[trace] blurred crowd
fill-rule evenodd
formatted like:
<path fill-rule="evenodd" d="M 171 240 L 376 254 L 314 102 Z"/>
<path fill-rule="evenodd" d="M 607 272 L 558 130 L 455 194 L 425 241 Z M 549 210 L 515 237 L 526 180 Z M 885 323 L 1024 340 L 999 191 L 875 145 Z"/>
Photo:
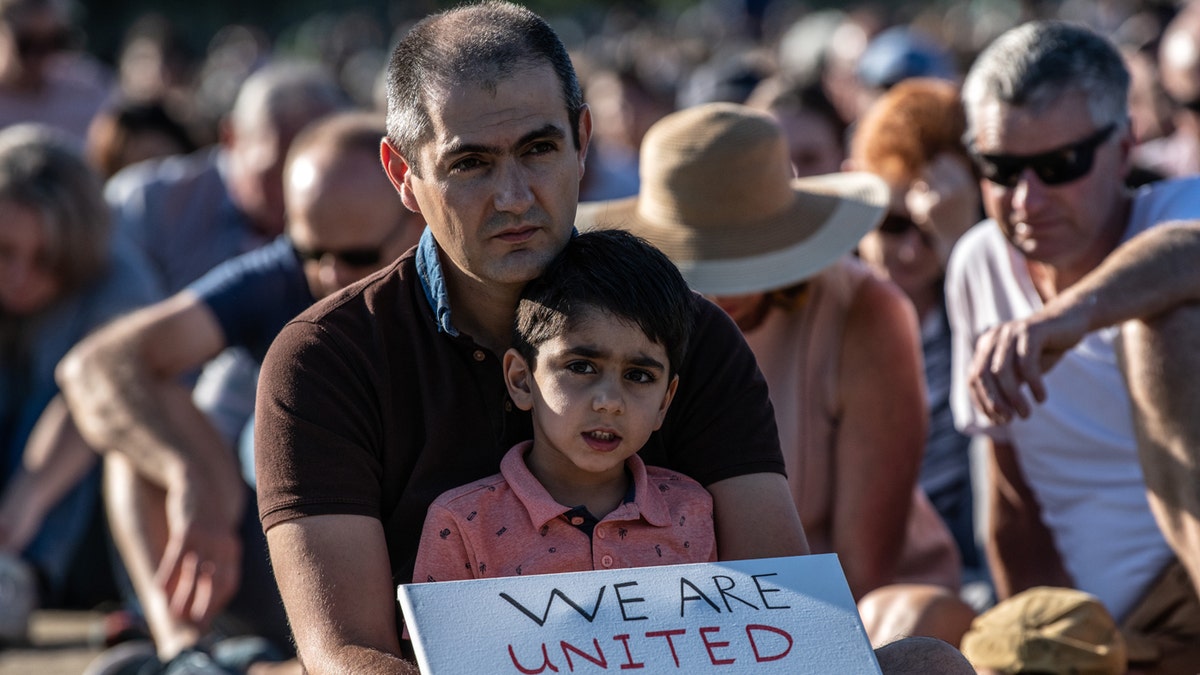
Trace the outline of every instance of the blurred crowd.
<path fill-rule="evenodd" d="M 390 50 L 411 24 L 382 25 L 365 12 L 331 10 L 273 36 L 252 25 L 225 25 L 202 46 L 189 44 L 167 14 L 149 13 L 130 23 L 111 64 L 87 52 L 87 30 L 66 0 L 0 0 L 0 642 L 21 640 L 34 607 L 107 607 L 106 644 L 172 657 L 197 643 L 163 589 L 162 575 L 190 575 L 185 552 L 213 526 L 244 532 L 241 541 L 210 541 L 211 561 L 265 546 L 253 504 L 253 407 L 257 370 L 275 333 L 298 312 L 381 268 L 418 242 L 425 221 L 404 209 L 377 164 L 387 105 L 385 79 Z M 1060 19 L 1086 26 L 1115 43 L 1129 72 L 1130 161 L 1122 181 L 1130 189 L 1200 173 L 1200 4 L 1149 0 L 848 3 L 826 10 L 787 0 L 707 0 L 670 13 L 642 3 L 600 3 L 548 18 L 570 51 L 594 122 L 580 202 L 633 198 L 656 177 L 641 166 L 647 132 L 672 113 L 711 103 L 733 103 L 769 116 L 779 125 L 796 178 L 865 171 L 885 181 L 891 196 L 882 222 L 806 278 L 736 292 L 706 291 L 744 332 L 769 381 L 783 445 L 805 458 L 808 483 L 791 486 L 812 549 L 839 553 L 873 641 L 920 629 L 897 618 L 915 597 L 872 593 L 901 581 L 941 588 L 921 601 L 926 633 L 959 645 L 973 618 L 1019 591 L 989 569 L 986 526 L 997 467 L 979 451 L 986 424 L 956 424 L 951 379 L 953 302 L 944 287 L 953 249 L 967 230 L 989 216 L 968 136 L 960 86 L 979 53 L 1005 31 L 1031 20 Z M 231 450 L 219 474 L 189 477 L 193 490 L 221 494 L 229 512 L 192 514 L 188 495 L 172 488 L 172 465 L 123 456 L 138 446 L 209 445 Z M 261 643 L 204 643 L 230 672 L 258 658 L 290 657 L 288 635 L 257 628 L 269 597 L 243 599 L 244 623 L 227 623 L 223 636 L 250 626 Z M 793 367 L 769 332 L 794 319 L 793 340 L 811 342 L 811 372 Z M 839 363 L 840 349 L 878 352 L 883 344 L 901 345 L 858 372 L 816 367 Z M 207 591 L 224 600 L 268 570 L 262 560 Z M 93 672 L 112 672 L 128 653 L 117 653 Z M 851 303 L 859 292 L 873 296 L 867 309 Z M 172 524 L 199 522 L 182 536 Z M 849 526 L 844 513 L 867 514 Z"/>

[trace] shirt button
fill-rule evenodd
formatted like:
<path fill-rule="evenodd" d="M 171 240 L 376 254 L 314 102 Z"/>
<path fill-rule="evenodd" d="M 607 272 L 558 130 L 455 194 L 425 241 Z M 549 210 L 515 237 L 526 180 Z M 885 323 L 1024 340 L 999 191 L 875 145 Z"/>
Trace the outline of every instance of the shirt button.
<path fill-rule="evenodd" d="M 596 536 L 601 539 L 605 539 L 607 533 L 603 530 L 599 530 L 597 531 L 596 532 Z"/>
<path fill-rule="evenodd" d="M 613 563 L 613 558 L 609 555 L 604 555 L 601 559 L 601 564 L 605 567 L 611 567 Z"/>
<path fill-rule="evenodd" d="M 486 358 L 486 353 L 482 350 L 476 350 L 473 355 L 473 358 L 478 362 L 483 362 Z"/>
<path fill-rule="evenodd" d="M 572 517 L 570 521 L 572 525 L 578 526 L 583 524 L 584 520 L 581 516 L 576 516 Z"/>

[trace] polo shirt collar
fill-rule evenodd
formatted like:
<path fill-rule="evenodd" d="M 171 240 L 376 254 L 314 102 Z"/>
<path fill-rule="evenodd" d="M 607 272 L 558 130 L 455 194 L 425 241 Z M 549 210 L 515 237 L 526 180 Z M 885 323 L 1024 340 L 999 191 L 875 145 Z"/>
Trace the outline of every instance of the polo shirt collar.
<path fill-rule="evenodd" d="M 533 528 L 538 529 L 572 509 L 557 503 L 529 470 L 524 458 L 532 446 L 532 441 L 525 441 L 512 448 L 501 460 L 500 471 L 507 484 L 524 506 L 530 517 Z M 610 514 L 600 519 L 634 520 L 639 518 L 656 527 L 664 527 L 670 524 L 670 514 L 666 501 L 656 486 L 650 486 L 645 464 L 635 453 L 626 460 L 626 468 L 632 477 L 635 494 L 634 501 L 621 504 Z"/>
<path fill-rule="evenodd" d="M 424 230 L 419 241 L 415 255 L 416 270 L 421 287 L 430 306 L 434 309 L 438 330 L 451 336 L 457 337 L 459 333 L 452 323 L 447 284 L 441 264 L 436 241 L 432 234 L 431 229 L 427 226 Z"/>

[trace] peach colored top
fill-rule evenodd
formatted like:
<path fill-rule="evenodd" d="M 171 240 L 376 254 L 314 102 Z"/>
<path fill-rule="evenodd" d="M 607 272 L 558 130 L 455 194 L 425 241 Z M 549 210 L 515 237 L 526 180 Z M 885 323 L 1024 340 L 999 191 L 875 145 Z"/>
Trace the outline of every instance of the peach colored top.
<path fill-rule="evenodd" d="M 835 464 L 833 454 L 840 420 L 838 376 L 844 328 L 849 307 L 862 281 L 871 273 L 860 261 L 848 255 L 811 279 L 804 304 L 797 311 L 770 310 L 760 325 L 745 335 L 766 378 L 775 413 L 790 486 L 813 553 L 833 552 L 828 529 L 834 500 Z M 956 589 L 961 583 L 959 557 L 950 533 L 919 487 L 914 485 L 906 542 L 895 582 L 932 583 Z"/>
<path fill-rule="evenodd" d="M 428 582 L 717 561 L 711 495 L 693 479 L 660 467 L 646 466 L 636 453 L 625 461 L 633 480 L 634 496 L 598 521 L 591 537 L 578 527 L 584 520 L 571 518 L 573 508 L 557 503 L 529 470 L 524 459 L 533 442 L 528 440 L 512 448 L 501 460 L 501 473 L 443 493 L 429 508 L 416 561 L 414 582 Z"/>

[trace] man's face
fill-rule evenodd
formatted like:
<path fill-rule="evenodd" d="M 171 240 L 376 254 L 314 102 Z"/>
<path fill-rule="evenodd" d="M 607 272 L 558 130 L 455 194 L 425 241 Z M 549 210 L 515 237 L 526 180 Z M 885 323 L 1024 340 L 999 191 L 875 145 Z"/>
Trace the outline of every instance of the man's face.
<path fill-rule="evenodd" d="M 285 184 L 285 194 L 288 210 L 288 233 L 303 262 L 305 275 L 315 298 L 321 298 L 363 278 L 389 264 L 417 241 L 423 228 L 420 217 L 407 211 L 380 167 L 375 153 L 351 149 L 334 158 L 315 152 L 307 152 L 295 158 L 289 166 Z"/>
<path fill-rule="evenodd" d="M 469 279 L 475 284 L 512 286 L 517 289 L 537 275 L 566 242 L 572 230 L 590 130 L 590 114 L 585 108 L 580 120 L 580 148 L 576 150 L 558 79 L 549 65 L 521 69 L 489 89 L 472 82 L 428 96 L 432 128 L 431 138 L 417 149 L 418 177 L 389 145 L 384 147 L 385 165 L 408 207 L 424 215 L 445 257 L 446 273 L 452 283 Z"/>
<path fill-rule="evenodd" d="M 1010 167 L 1018 166 L 1013 185 L 1003 185 L 986 178 L 981 180 L 983 202 L 988 215 L 997 222 L 1007 239 L 1031 260 L 1065 271 L 1085 273 L 1107 254 L 1124 224 L 1124 178 L 1128 170 L 1130 140 L 1124 124 L 1095 145 L 1090 169 L 1076 179 L 1050 185 L 1025 160 L 1032 156 L 1053 152 L 1053 161 L 1070 163 L 1088 151 L 1068 148 L 1090 137 L 1095 139 L 1100 128 L 1092 122 L 1082 94 L 1070 93 L 1040 113 L 996 103 L 982 103 L 976 111 L 977 134 L 973 140 L 974 154 L 995 157 Z"/>
<path fill-rule="evenodd" d="M 0 62 L 6 65 L 5 80 L 19 88 L 36 89 L 44 85 L 47 66 L 54 55 L 68 47 L 70 35 L 65 19 L 53 6 L 27 8 L 12 20 L 0 23 L 0 44 L 5 53 L 0 58 Z"/>
<path fill-rule="evenodd" d="M 271 236 L 282 233 L 284 225 L 284 207 L 282 193 L 282 172 L 287 150 L 296 133 L 292 129 L 285 133 L 265 123 L 257 125 L 256 129 L 234 129 L 227 144 L 230 170 L 230 181 L 228 187 L 232 198 L 239 210 L 252 220 L 256 228 L 266 235 Z"/>

